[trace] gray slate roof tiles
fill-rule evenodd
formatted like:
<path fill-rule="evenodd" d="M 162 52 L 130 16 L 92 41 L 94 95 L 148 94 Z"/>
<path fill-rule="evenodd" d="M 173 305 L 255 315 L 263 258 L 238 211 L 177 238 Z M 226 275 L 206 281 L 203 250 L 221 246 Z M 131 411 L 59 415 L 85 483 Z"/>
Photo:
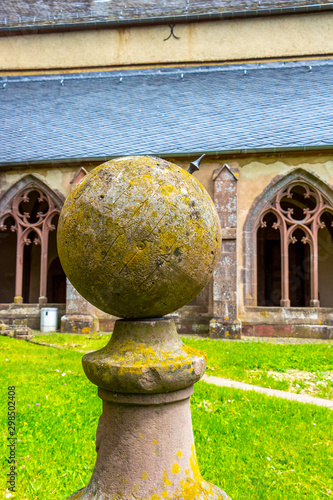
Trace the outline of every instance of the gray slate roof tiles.
<path fill-rule="evenodd" d="M 9 77 L 0 80 L 0 165 L 75 159 L 99 159 L 132 154 L 176 155 L 191 153 L 245 151 L 287 148 L 333 147 L 333 61 L 255 64 L 236 66 L 206 67 L 59 75 Z"/>
<path fill-rule="evenodd" d="M 85 23 L 90 24 L 108 22 L 129 22 L 162 19 L 166 22 L 183 17 L 185 21 L 191 16 L 215 16 L 250 12 L 259 15 L 264 12 L 268 14 L 271 9 L 273 13 L 280 9 L 301 10 L 307 11 L 327 9 L 329 6 L 333 7 L 333 2 L 329 0 L 200 0 L 127 0 L 121 0 L 25 0 L 0 0 L 0 29 L 48 26 L 48 28 L 71 24 L 73 25 Z"/>

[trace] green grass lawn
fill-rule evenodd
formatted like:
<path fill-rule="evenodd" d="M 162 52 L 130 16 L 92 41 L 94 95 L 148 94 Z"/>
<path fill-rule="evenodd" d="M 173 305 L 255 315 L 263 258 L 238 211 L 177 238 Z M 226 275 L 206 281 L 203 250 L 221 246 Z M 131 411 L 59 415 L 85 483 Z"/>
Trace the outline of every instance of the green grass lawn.
<path fill-rule="evenodd" d="M 316 500 L 333 498 L 333 412 L 329 409 L 272 398 L 258 394 L 217 387 L 200 382 L 195 385 L 195 393 L 191 401 L 196 447 L 202 474 L 208 480 L 221 487 L 235 500 Z M 0 494 L 5 491 L 8 469 L 6 439 L 8 435 L 6 420 L 7 386 L 16 386 L 16 434 L 18 439 L 16 447 L 17 471 L 17 500 L 62 500 L 89 482 L 95 459 L 95 434 L 101 409 L 101 402 L 97 395 L 97 388 L 86 379 L 81 366 L 81 354 L 73 350 L 50 348 L 0 336 L 0 350 L 2 414 L 5 424 L 2 428 Z M 222 343 L 230 350 L 232 343 Z M 199 347 L 196 341 L 186 341 Z"/>
<path fill-rule="evenodd" d="M 81 351 L 88 351 L 100 349 L 106 345 L 111 335 L 101 334 L 97 333 L 85 334 L 64 334 L 52 333 L 50 334 L 38 334 L 33 337 L 32 342 L 42 344 L 46 344 L 54 346 L 63 347 L 67 349 L 72 349 Z"/>
<path fill-rule="evenodd" d="M 221 341 L 217 340 L 189 338 L 181 338 L 187 344 L 198 349 L 204 350 L 208 356 L 208 365 L 207 374 L 218 376 L 270 388 L 311 395 L 328 399 L 333 399 L 333 343 L 288 345 L 259 342 Z M 94 350 L 99 349 L 107 343 L 109 336 L 99 334 L 81 335 L 56 334 L 52 335 L 36 335 L 33 341 L 49 343 L 56 345 L 79 350 Z"/>

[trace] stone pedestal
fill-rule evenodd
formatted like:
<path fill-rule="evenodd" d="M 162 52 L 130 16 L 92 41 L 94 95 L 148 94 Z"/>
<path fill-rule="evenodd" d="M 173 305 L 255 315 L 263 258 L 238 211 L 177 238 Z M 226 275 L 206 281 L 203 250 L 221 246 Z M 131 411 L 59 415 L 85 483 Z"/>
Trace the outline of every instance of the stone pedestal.
<path fill-rule="evenodd" d="M 210 338 L 215 339 L 241 339 L 242 324 L 239 320 L 229 321 L 222 318 L 214 318 L 210 321 L 209 328 L 209 332 Z"/>
<path fill-rule="evenodd" d="M 193 391 L 193 384 L 202 377 L 206 367 L 205 354 L 183 345 L 179 338 L 173 321 L 169 319 L 140 321 L 120 320 L 116 322 L 114 332 L 108 345 L 99 351 L 85 355 L 83 359 L 84 370 L 89 379 L 99 387 L 98 393 L 103 401 L 103 412 L 98 425 L 96 444 L 97 460 L 90 482 L 86 487 L 70 496 L 68 500 L 104 500 L 123 499 L 160 500 L 167 499 L 180 500 L 229 499 L 227 495 L 217 487 L 208 483 L 201 477 L 197 462 L 193 438 L 190 407 L 190 397 Z"/>
<path fill-rule="evenodd" d="M 67 314 L 61 317 L 61 333 L 75 333 L 79 334 L 81 333 L 85 334 L 93 332 L 98 330 L 97 326 L 98 322 L 92 315 L 84 314 Z"/>
<path fill-rule="evenodd" d="M 67 278 L 66 291 L 66 314 L 61 317 L 61 333 L 90 333 L 99 330 L 98 320 L 92 313 L 93 306 L 90 305 L 77 291 Z"/>

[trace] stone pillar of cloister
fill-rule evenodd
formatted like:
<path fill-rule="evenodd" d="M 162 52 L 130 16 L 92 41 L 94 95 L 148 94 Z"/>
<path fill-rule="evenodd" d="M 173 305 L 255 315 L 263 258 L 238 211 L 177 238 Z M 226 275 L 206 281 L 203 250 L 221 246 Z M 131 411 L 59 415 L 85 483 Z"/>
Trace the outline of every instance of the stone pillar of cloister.
<path fill-rule="evenodd" d="M 66 314 L 61 317 L 61 333 L 88 333 L 99 330 L 99 324 L 98 317 L 95 313 L 94 308 L 90 303 L 81 296 L 67 278 L 66 283 Z M 88 172 L 82 167 L 81 167 L 70 182 L 72 191 L 84 178 Z"/>
<path fill-rule="evenodd" d="M 238 170 L 232 169 L 226 164 L 219 169 L 215 170 L 213 175 L 214 189 L 214 202 L 219 218 L 222 231 L 222 245 L 220 258 L 213 275 L 213 283 L 212 318 L 210 322 L 210 338 L 240 338 L 241 334 L 241 324 L 237 316 L 238 309 L 237 298 L 237 192 Z"/>
<path fill-rule="evenodd" d="M 82 297 L 67 279 L 66 284 L 66 314 L 61 317 L 61 333 L 90 333 L 99 330 L 99 321 L 97 316 L 94 312 L 94 309 L 89 302 Z"/>

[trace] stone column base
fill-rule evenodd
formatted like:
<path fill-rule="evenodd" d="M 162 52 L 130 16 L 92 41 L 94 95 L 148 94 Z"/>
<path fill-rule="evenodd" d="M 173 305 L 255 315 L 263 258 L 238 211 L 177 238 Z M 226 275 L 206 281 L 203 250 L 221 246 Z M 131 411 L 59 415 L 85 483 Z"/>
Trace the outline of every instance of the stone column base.
<path fill-rule="evenodd" d="M 209 328 L 209 334 L 210 338 L 215 339 L 223 338 L 228 339 L 241 339 L 241 323 L 239 320 L 233 321 L 228 321 L 221 318 L 214 318 L 210 321 Z"/>
<path fill-rule="evenodd" d="M 310 300 L 310 307 L 320 307 L 320 301 L 318 300 L 312 299 L 314 300 Z"/>
<path fill-rule="evenodd" d="M 82 314 L 76 314 L 74 315 L 65 315 L 61 317 L 61 333 L 67 333 L 82 334 L 91 333 L 95 331 L 98 331 L 99 327 L 98 323 L 98 319 L 93 317 L 92 315 Z"/>
<path fill-rule="evenodd" d="M 280 306 L 283 307 L 290 307 L 290 300 L 288 299 L 281 299 L 280 302 Z"/>
<path fill-rule="evenodd" d="M 40 307 L 47 305 L 47 303 L 48 301 L 46 296 L 40 296 L 38 302 L 39 302 L 39 306 L 42 306 Z"/>

